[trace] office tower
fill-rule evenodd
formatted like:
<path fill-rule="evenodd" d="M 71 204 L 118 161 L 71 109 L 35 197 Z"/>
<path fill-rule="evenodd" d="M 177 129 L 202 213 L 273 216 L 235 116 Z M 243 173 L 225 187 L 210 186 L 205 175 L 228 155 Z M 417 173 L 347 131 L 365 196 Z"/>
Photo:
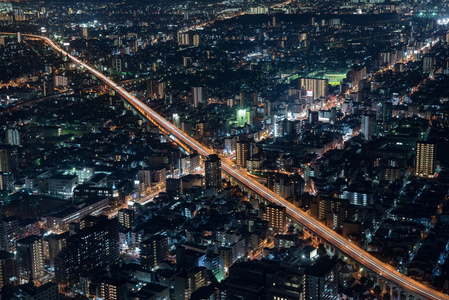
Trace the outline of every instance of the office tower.
<path fill-rule="evenodd" d="M 209 155 L 205 161 L 204 160 L 205 166 L 205 181 L 206 189 L 220 190 L 221 188 L 221 161 L 218 155 L 214 154 L 213 155 Z"/>
<path fill-rule="evenodd" d="M 0 249 L 9 252 L 14 252 L 16 249 L 16 242 L 19 237 L 19 231 L 18 220 L 17 216 L 12 216 L 4 218 L 0 221 Z"/>
<path fill-rule="evenodd" d="M 274 204 L 270 204 L 265 207 L 265 209 L 263 215 L 263 219 L 269 223 L 269 229 L 275 232 L 278 232 L 283 233 L 285 229 L 286 223 L 286 209 L 285 207 Z"/>
<path fill-rule="evenodd" d="M 422 142 L 417 142 L 416 149 L 415 171 L 418 176 L 428 177 L 432 177 L 435 173 L 435 163 L 436 145 L 435 143 L 420 141 Z"/>
<path fill-rule="evenodd" d="M 4 286 L 12 283 L 15 282 L 18 276 L 18 271 L 17 262 L 14 258 L 14 254 L 1 250 L 0 251 L 0 291 Z"/>
<path fill-rule="evenodd" d="M 1 145 L 0 148 L 0 173 L 4 173 L 15 172 L 17 168 L 18 162 L 18 154 L 17 147 L 12 146 L 8 145 Z"/>
<path fill-rule="evenodd" d="M 134 224 L 134 211 L 129 209 L 122 209 L 118 211 L 118 219 L 120 224 L 124 227 L 128 229 L 131 228 Z"/>
<path fill-rule="evenodd" d="M 367 140 L 371 139 L 375 130 L 376 123 L 376 119 L 374 115 L 369 114 L 365 114 L 361 116 L 361 132 L 364 136 L 364 139 Z"/>
<path fill-rule="evenodd" d="M 206 103 L 207 101 L 207 88 L 205 87 L 192 87 L 192 104 L 195 108 L 196 107 L 201 103 Z"/>
<path fill-rule="evenodd" d="M 327 79 L 305 78 L 299 78 L 299 89 L 306 90 L 311 94 L 314 100 L 323 97 L 327 97 L 328 95 L 328 81 Z"/>
<path fill-rule="evenodd" d="M 142 267 L 147 270 L 157 269 L 162 262 L 168 258 L 168 237 L 160 235 L 156 235 L 151 238 L 141 243 L 140 242 L 141 256 L 140 258 Z"/>
<path fill-rule="evenodd" d="M 17 42 L 20 43 L 22 42 L 22 36 L 21 32 L 17 32 Z"/>
<path fill-rule="evenodd" d="M 89 29 L 87 27 L 83 27 L 85 28 L 82 28 L 82 36 L 84 37 L 88 37 L 89 35 Z"/>
<path fill-rule="evenodd" d="M 19 269 L 19 278 L 21 281 L 28 282 L 41 278 L 44 274 L 44 260 L 42 238 L 39 236 L 32 235 L 17 241 L 17 257 Z"/>
<path fill-rule="evenodd" d="M 119 257 L 119 243 L 118 224 L 117 219 L 110 219 L 106 216 L 98 217 L 86 217 L 80 223 L 80 230 L 75 234 L 71 236 L 67 239 L 67 245 L 59 252 L 54 260 L 55 270 L 55 279 L 57 283 L 66 284 L 79 280 L 80 273 L 84 271 L 88 272 L 94 268 L 107 266 L 116 261 Z"/>

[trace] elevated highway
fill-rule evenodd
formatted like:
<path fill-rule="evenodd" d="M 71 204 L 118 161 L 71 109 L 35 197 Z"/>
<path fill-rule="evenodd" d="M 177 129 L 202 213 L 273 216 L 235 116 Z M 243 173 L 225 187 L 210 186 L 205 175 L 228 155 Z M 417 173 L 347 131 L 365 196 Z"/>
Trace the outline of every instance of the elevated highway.
<path fill-rule="evenodd" d="M 235 167 L 233 163 L 227 159 L 222 158 L 222 170 L 226 173 L 261 197 L 270 202 L 286 207 L 288 216 L 295 222 L 296 222 L 318 237 L 328 245 L 330 245 L 343 254 L 349 257 L 359 265 L 368 269 L 390 285 L 405 293 L 407 298 L 441 300 L 449 300 L 449 295 L 441 293 L 396 271 L 394 267 L 384 263 L 361 249 L 318 221 L 306 214 L 301 210 L 273 192 L 250 177 L 245 173 Z M 61 48 L 49 38 L 41 36 L 24 34 L 24 37 L 40 39 L 50 46 L 56 51 L 67 57 L 80 66 L 104 82 L 109 88 L 114 90 L 119 94 L 132 106 L 150 121 L 154 123 L 165 131 L 170 133 L 173 139 L 183 144 L 196 151 L 203 156 L 214 154 L 212 150 L 202 145 L 169 122 L 129 93 L 119 85 L 103 74 L 76 57 L 71 55 Z"/>

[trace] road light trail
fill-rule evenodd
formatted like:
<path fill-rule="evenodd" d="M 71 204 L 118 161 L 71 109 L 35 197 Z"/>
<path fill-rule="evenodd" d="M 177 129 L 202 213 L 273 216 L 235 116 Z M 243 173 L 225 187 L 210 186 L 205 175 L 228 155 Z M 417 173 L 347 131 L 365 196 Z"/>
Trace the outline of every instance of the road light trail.
<path fill-rule="evenodd" d="M 449 295 L 441 293 L 410 278 L 409 278 L 398 272 L 391 266 L 382 262 L 311 217 L 295 206 L 248 176 L 240 170 L 236 169 L 231 161 L 222 157 L 222 170 L 226 173 L 240 182 L 262 197 L 269 201 L 286 207 L 287 213 L 291 219 L 305 227 L 353 259 L 373 272 L 381 275 L 387 281 L 410 292 L 415 295 L 420 299 L 445 300 L 449 300 Z M 131 105 L 144 116 L 165 130 L 171 133 L 176 140 L 189 146 L 203 156 L 215 154 L 212 150 L 202 145 L 183 132 L 129 93 L 109 78 L 76 57 L 71 55 L 62 49 L 54 42 L 49 38 L 41 36 L 24 34 L 23 36 L 39 39 L 44 41 L 56 51 L 69 58 L 78 65 L 83 67 L 102 81 L 110 88 L 114 90 L 119 94 Z M 14 34 L 12 33 L 0 33 L 1 34 Z"/>

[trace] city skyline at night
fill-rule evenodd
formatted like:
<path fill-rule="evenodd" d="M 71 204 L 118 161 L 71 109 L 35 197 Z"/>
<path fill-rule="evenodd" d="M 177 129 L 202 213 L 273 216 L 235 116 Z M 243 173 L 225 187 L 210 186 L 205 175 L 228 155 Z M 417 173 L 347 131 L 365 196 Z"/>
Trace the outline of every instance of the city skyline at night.
<path fill-rule="evenodd" d="M 449 299 L 449 176 L 449 101 L 449 37 L 447 1 L 437 0 L 424 2 L 371 0 L 331 1 L 227 1 L 173 2 L 32 1 L 0 1 L 0 47 L 2 70 L 0 74 L 0 291 L 2 299 L 214 299 L 273 299 L 277 300 L 330 299 Z"/>

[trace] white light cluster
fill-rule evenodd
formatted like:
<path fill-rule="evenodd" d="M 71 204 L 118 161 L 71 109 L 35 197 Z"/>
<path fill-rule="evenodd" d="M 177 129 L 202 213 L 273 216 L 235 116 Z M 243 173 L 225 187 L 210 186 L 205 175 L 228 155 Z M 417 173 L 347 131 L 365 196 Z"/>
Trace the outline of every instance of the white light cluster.
<path fill-rule="evenodd" d="M 443 19 L 439 19 L 437 22 L 438 25 L 447 25 L 449 22 L 449 18 L 445 18 Z"/>

